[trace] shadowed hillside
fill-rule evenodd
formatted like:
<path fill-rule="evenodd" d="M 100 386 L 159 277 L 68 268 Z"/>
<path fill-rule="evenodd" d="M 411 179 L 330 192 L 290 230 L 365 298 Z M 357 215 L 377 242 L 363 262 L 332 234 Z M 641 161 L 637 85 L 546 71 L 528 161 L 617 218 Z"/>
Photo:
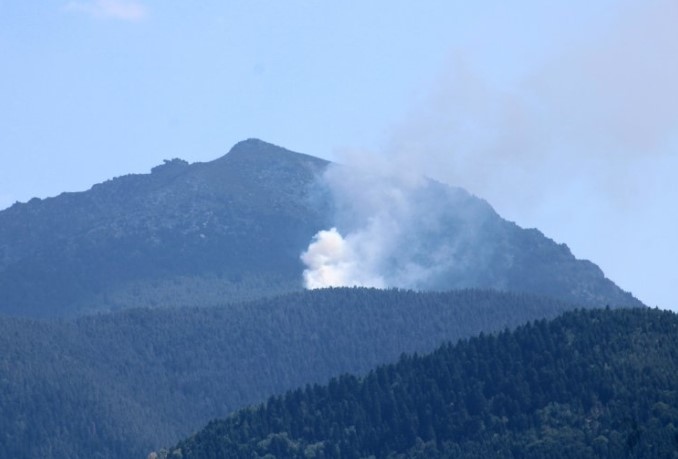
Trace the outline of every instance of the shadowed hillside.
<path fill-rule="evenodd" d="M 191 459 L 257 457 L 314 458 L 546 458 L 676 458 L 678 449 L 678 317 L 673 313 L 649 309 L 575 311 L 551 322 L 541 321 L 523 326 L 514 332 L 487 335 L 443 347 L 428 356 L 404 356 L 398 364 L 378 368 L 364 377 L 342 376 L 323 386 L 307 386 L 281 397 L 271 397 L 265 405 L 244 410 L 223 421 L 216 421 L 160 457 Z"/>
<path fill-rule="evenodd" d="M 332 289 L 302 292 L 246 304 L 232 304 L 225 307 L 137 310 L 87 317 L 71 322 L 0 318 L 0 433 L 0 450 L 5 458 L 101 458 L 120 459 L 142 457 L 149 451 L 175 442 L 217 417 L 223 417 L 237 409 L 307 383 L 324 383 L 331 377 L 345 372 L 362 373 L 377 365 L 393 361 L 403 352 L 428 352 L 446 341 L 518 325 L 528 320 L 554 316 L 573 307 L 550 299 L 475 290 L 444 293 L 419 293 L 393 290 L 355 289 Z"/>

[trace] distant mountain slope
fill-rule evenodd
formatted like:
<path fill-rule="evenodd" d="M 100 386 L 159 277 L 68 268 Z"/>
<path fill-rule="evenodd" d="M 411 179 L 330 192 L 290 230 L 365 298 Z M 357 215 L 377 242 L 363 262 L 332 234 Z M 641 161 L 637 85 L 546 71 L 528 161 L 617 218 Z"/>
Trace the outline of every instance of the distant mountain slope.
<path fill-rule="evenodd" d="M 573 307 L 547 298 L 473 290 L 444 293 L 420 293 L 392 290 L 356 289 L 327 289 L 286 295 L 278 298 L 214 308 L 144 309 L 84 317 L 71 322 L 0 317 L 0 456 L 16 459 L 83 458 L 120 459 L 144 457 L 150 450 L 174 443 L 217 417 L 223 417 L 237 409 L 307 383 L 324 383 L 331 377 L 345 372 L 362 373 L 377 365 L 394 361 L 404 352 L 427 352 L 446 341 L 518 325 L 529 320 L 554 316 Z"/>
<path fill-rule="evenodd" d="M 483 336 L 443 347 L 427 357 L 403 357 L 398 364 L 379 368 L 363 378 L 343 376 L 324 386 L 312 386 L 269 399 L 265 405 L 244 410 L 225 420 L 211 422 L 205 429 L 158 457 L 191 459 L 259 457 L 309 458 L 489 458 L 678 458 L 678 317 L 675 313 L 645 309 L 576 311 L 550 322 L 542 321 L 494 336 Z"/>
<path fill-rule="evenodd" d="M 302 289 L 302 266 L 299 256 L 317 232 L 333 225 L 333 205 L 319 178 L 329 163 L 253 139 L 236 144 L 228 154 L 212 162 L 191 164 L 178 160 L 168 161 L 148 174 L 123 176 L 95 186 L 85 192 L 69 193 L 43 200 L 35 199 L 0 212 L 0 313 L 31 317 L 60 317 L 138 306 L 196 305 L 207 306 Z M 490 288 L 549 295 L 580 304 L 641 305 L 634 297 L 615 286 L 592 262 L 576 260 L 566 246 L 556 244 L 536 230 L 525 230 L 500 218 L 488 204 L 462 190 L 431 182 L 425 191 L 433 199 L 446 203 L 444 224 L 429 239 L 444 238 L 459 247 L 462 262 L 422 288 L 440 290 L 469 287 Z M 461 231 L 474 232 L 474 244 L 458 241 Z M 483 215 L 481 223 L 470 225 L 468 214 Z"/>
<path fill-rule="evenodd" d="M 300 252 L 324 221 L 314 203 L 309 200 L 309 188 L 327 163 L 319 159 L 295 153 L 255 140 L 238 143 L 225 157 L 206 163 L 188 164 L 180 160 L 173 160 L 153 169 L 152 174 L 123 176 L 95 186 L 90 191 L 63 194 L 58 197 L 15 205 L 0 213 L 0 312 L 27 316 L 66 316 L 84 312 L 155 304 L 197 305 L 220 304 L 227 298 L 238 300 L 272 293 L 302 289 Z"/>

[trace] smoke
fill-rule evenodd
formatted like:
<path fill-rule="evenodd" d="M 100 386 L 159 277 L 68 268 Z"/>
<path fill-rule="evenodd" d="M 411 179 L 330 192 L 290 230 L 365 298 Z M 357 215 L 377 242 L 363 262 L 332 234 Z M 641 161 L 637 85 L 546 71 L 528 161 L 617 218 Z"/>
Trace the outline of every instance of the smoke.
<path fill-rule="evenodd" d="M 441 276 L 454 272 L 460 273 L 468 269 L 470 262 L 467 247 L 472 246 L 478 228 L 493 212 L 490 207 L 473 198 L 466 192 L 408 173 L 398 174 L 367 163 L 369 156 L 363 156 L 360 167 L 331 166 L 324 172 L 323 181 L 330 193 L 333 204 L 336 227 L 318 232 L 301 257 L 307 268 L 304 272 L 305 286 L 310 289 L 337 286 L 367 286 L 380 288 L 393 287 L 420 289 L 446 285 Z"/>
<path fill-rule="evenodd" d="M 535 226 L 554 239 L 567 242 L 577 256 L 594 260 L 608 276 L 649 304 L 677 308 L 678 300 L 669 287 L 676 281 L 670 254 L 678 252 L 678 217 L 674 210 L 678 197 L 674 174 L 678 167 L 678 39 L 678 2 L 671 0 L 620 3 L 613 18 L 580 28 L 564 40 L 565 45 L 540 61 L 532 62 L 521 76 L 500 86 L 491 82 L 497 80 L 484 73 L 471 54 L 460 51 L 454 53 L 428 96 L 397 126 L 384 152 L 396 163 L 415 168 L 424 174 L 465 188 L 487 199 L 503 216 L 529 227 Z"/>
<path fill-rule="evenodd" d="M 667 170 L 678 165 L 678 43 L 678 2 L 671 0 L 620 3 L 615 18 L 597 21 L 587 27 L 571 27 L 571 35 L 560 40 L 565 44 L 542 60 L 530 62 L 519 76 L 498 86 L 496 77 L 484 74 L 471 52 L 455 50 L 429 92 L 393 130 L 380 152 L 352 151 L 340 158 L 349 168 L 331 168 L 324 178 L 336 205 L 335 231 L 318 233 L 313 245 L 331 236 L 339 238 L 342 248 L 337 258 L 317 245 L 304 254 L 306 284 L 310 288 L 332 285 L 364 285 L 414 287 L 432 285 L 441 271 L 469 268 L 463 247 L 471 244 L 484 216 L 470 213 L 455 221 L 448 205 L 443 205 L 425 191 L 432 183 L 420 177 L 425 176 L 462 187 L 490 201 L 502 215 L 525 226 L 537 226 L 548 235 L 567 242 L 581 254 L 593 259 L 614 279 L 646 298 L 651 295 L 632 280 L 640 277 L 630 266 L 663 266 L 666 272 L 673 272 L 666 247 L 675 244 L 676 219 L 662 207 L 678 200 L 673 174 Z M 635 244 L 622 237 L 644 234 L 647 220 L 660 218 L 662 228 Z M 457 224 L 455 234 L 432 242 L 451 221 Z M 330 282 L 318 274 L 320 268 L 329 268 Z M 633 254 L 633 263 L 620 257 L 625 251 Z M 658 252 L 649 255 L 650 241 Z M 317 256 L 326 256 L 320 264 L 315 261 Z M 668 302 L 662 298 L 653 304 Z"/>
<path fill-rule="evenodd" d="M 604 195 L 607 205 L 626 207 L 637 203 L 645 181 L 636 173 L 640 164 L 669 154 L 677 139 L 678 113 L 678 37 L 675 26 L 678 22 L 678 2 L 671 0 L 652 0 L 647 2 L 623 4 L 615 21 L 595 25 L 588 30 L 579 30 L 565 41 L 565 47 L 540 62 L 535 62 L 520 78 L 500 86 L 481 72 L 470 54 L 460 50 L 453 52 L 428 97 L 397 126 L 383 153 L 397 163 L 418 168 L 421 173 L 464 187 L 490 200 L 494 205 L 521 218 L 526 216 L 523 210 L 550 206 L 543 198 L 566 193 L 590 193 Z"/>
<path fill-rule="evenodd" d="M 363 249 L 368 248 L 356 241 L 355 235 L 348 241 L 343 238 L 336 228 L 317 232 L 306 252 L 301 255 L 302 261 L 309 267 L 304 272 L 304 278 L 305 286 L 309 289 L 344 286 L 358 286 L 383 288 L 385 284 L 383 279 L 377 274 L 373 273 L 374 269 L 369 265 L 372 260 L 366 259 Z"/>

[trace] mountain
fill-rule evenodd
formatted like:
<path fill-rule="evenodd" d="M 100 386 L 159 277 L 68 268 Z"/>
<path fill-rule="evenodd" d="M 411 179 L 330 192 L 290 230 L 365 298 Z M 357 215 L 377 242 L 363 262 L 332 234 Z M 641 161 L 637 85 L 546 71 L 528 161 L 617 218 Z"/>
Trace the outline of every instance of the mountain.
<path fill-rule="evenodd" d="M 397 364 L 380 367 L 361 378 L 347 375 L 332 379 L 327 386 L 315 385 L 270 398 L 265 404 L 240 411 L 225 420 L 211 422 L 206 428 L 168 451 L 152 453 L 149 457 L 190 459 L 260 457 L 313 458 L 616 458 L 678 458 L 678 316 L 670 312 L 638 308 L 622 310 L 595 310 L 571 312 L 551 322 L 540 321 L 494 335 L 485 335 L 442 347 L 428 356 L 403 356 Z"/>
<path fill-rule="evenodd" d="M 333 226 L 335 207 L 321 175 L 331 163 L 253 139 L 236 144 L 226 156 L 210 162 L 190 164 L 177 158 L 153 169 L 150 174 L 128 175 L 99 184 L 84 192 L 68 193 L 42 200 L 36 198 L 0 212 L 0 313 L 31 317 L 72 317 L 88 313 L 143 306 L 206 306 L 301 290 L 303 265 L 299 257 L 317 232 Z M 442 239 L 459 248 L 460 263 L 421 288 L 439 290 L 471 287 L 490 288 L 555 296 L 569 302 L 588 305 L 638 306 L 640 302 L 616 286 L 592 262 L 576 260 L 567 247 L 553 242 L 536 230 L 525 230 L 501 218 L 487 203 L 458 188 L 431 182 L 425 189 L 428 198 L 442 203 L 446 215 L 435 232 L 427 235 L 428 242 Z M 460 237 L 461 233 L 474 235 L 472 244 Z M 415 235 L 410 240 L 424 240 Z"/>
<path fill-rule="evenodd" d="M 15 315 L 39 317 L 68 316 L 100 310 L 111 310 L 131 306 L 220 304 L 226 298 L 241 300 L 273 293 L 302 289 L 300 252 L 324 222 L 316 206 L 308 198 L 310 188 L 327 163 L 319 159 L 291 152 L 257 140 L 238 143 L 227 155 L 212 162 L 191 164 L 175 159 L 153 169 L 150 174 L 123 176 L 95 186 L 86 192 L 68 193 L 44 200 L 34 199 L 25 204 L 17 204 L 0 213 L 0 311 Z"/>
<path fill-rule="evenodd" d="M 211 308 L 132 309 L 110 314 L 92 315 L 69 321 L 0 317 L 0 457 L 19 459 L 74 459 L 81 458 L 120 459 L 145 457 L 149 451 L 178 441 L 218 417 L 225 417 L 243 406 L 264 401 L 269 396 L 310 383 L 324 383 L 334 376 L 348 372 L 361 374 L 380 364 L 393 362 L 404 352 L 429 352 L 444 342 L 516 326 L 530 320 L 552 317 L 574 307 L 551 299 L 489 291 L 469 290 L 442 293 L 345 288 L 304 291 L 275 298 Z"/>

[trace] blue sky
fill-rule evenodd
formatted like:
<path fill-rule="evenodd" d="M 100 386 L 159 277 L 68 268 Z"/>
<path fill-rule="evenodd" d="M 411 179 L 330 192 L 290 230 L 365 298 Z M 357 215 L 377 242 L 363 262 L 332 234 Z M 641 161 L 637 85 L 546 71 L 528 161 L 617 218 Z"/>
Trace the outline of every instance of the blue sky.
<path fill-rule="evenodd" d="M 485 197 L 502 215 L 526 227 L 537 227 L 554 240 L 567 243 L 578 257 L 594 260 L 613 280 L 649 304 L 678 309 L 676 255 L 678 251 L 678 193 L 673 176 L 678 169 L 678 35 L 678 6 L 673 0 L 540 2 L 536 1 L 372 1 L 368 2 L 272 1 L 64 0 L 27 2 L 0 0 L 0 209 L 27 199 L 83 189 L 117 175 L 143 172 L 171 157 L 203 162 L 221 156 L 237 141 L 255 136 L 290 149 L 337 160 L 388 161 L 403 169 L 420 171 Z"/>

